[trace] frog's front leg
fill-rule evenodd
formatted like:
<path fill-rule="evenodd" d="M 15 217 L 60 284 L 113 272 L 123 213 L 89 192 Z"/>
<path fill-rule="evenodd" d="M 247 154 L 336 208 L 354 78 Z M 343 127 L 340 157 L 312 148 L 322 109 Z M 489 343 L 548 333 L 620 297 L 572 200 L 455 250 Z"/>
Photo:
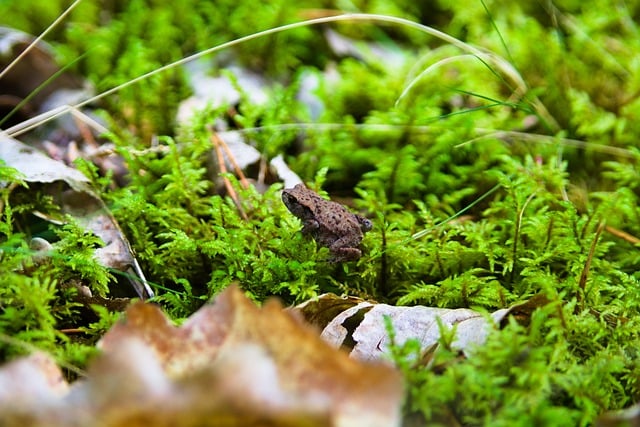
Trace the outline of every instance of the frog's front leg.
<path fill-rule="evenodd" d="M 354 247 L 352 239 L 345 237 L 335 241 L 329 248 L 332 255 L 329 261 L 333 262 L 354 261 L 360 258 L 362 254 L 361 250 L 356 247 Z"/>
<path fill-rule="evenodd" d="M 320 227 L 320 225 L 318 221 L 314 219 L 307 219 L 303 221 L 303 227 L 301 231 L 304 234 L 311 234 L 313 235 L 316 230 Z"/>

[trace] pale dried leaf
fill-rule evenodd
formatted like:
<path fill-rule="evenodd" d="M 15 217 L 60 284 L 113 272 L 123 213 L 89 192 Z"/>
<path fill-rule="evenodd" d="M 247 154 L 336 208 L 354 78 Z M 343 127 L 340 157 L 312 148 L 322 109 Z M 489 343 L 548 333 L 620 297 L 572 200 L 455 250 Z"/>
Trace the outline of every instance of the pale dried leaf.
<path fill-rule="evenodd" d="M 67 72 L 60 73 L 60 69 L 54 59 L 50 46 L 41 41 L 35 45 L 0 78 L 0 97 L 5 101 L 2 105 L 14 104 L 10 107 L 15 107 L 20 102 L 30 97 L 29 101 L 22 108 L 20 118 L 24 118 L 41 111 L 61 105 L 68 102 L 70 94 L 73 94 L 73 99 L 77 99 L 78 94 L 83 94 L 83 85 L 80 79 Z M 7 66 L 35 40 L 33 36 L 14 29 L 0 26 L 0 71 L 4 72 Z M 48 78 L 57 73 L 59 73 L 55 79 L 40 87 Z M 65 96 L 60 95 L 59 92 L 65 92 Z M 6 102 L 13 98 L 14 102 Z M 3 113 L 0 117 L 4 117 Z"/>
<path fill-rule="evenodd" d="M 31 405 L 35 402 L 50 404 L 58 400 L 68 392 L 68 385 L 64 379 L 61 371 L 53 360 L 44 353 L 35 353 L 27 357 L 10 362 L 0 370 L 0 413 L 25 406 Z"/>
<path fill-rule="evenodd" d="M 89 185 L 89 180 L 79 171 L 69 167 L 58 161 L 52 159 L 41 152 L 19 141 L 1 134 L 0 135 L 0 158 L 9 166 L 17 170 L 24 176 L 24 180 L 28 182 L 51 183 L 58 181 L 64 181 L 74 190 L 95 196 L 95 194 Z"/>
<path fill-rule="evenodd" d="M 182 102 L 178 108 L 177 123 L 186 123 L 192 118 L 196 111 L 206 108 L 217 108 L 224 105 L 234 106 L 241 101 L 241 96 L 236 87 L 242 88 L 252 104 L 263 104 L 268 98 L 266 88 L 268 83 L 263 76 L 248 69 L 234 64 L 227 64 L 224 68 L 225 72 L 217 76 L 211 76 L 211 70 L 215 68 L 215 64 L 207 60 L 190 61 L 184 65 L 184 69 L 189 78 L 194 95 Z M 228 74 L 232 74 L 235 78 L 237 85 L 229 78 Z"/>
<path fill-rule="evenodd" d="M 344 299 L 329 293 L 295 308 L 307 319 L 311 317 L 310 321 L 323 327 L 321 337 L 330 344 L 338 347 L 345 346 L 349 347 L 351 357 L 360 360 L 389 360 L 391 342 L 384 321 L 385 316 L 390 319 L 395 333 L 395 343 L 401 345 L 411 338 L 418 341 L 422 350 L 427 351 L 437 344 L 440 338 L 440 330 L 438 321 L 449 330 L 456 327 L 456 336 L 452 346 L 468 355 L 474 347 L 483 343 L 491 329 L 509 313 L 508 309 L 498 310 L 489 317 L 469 309 L 445 309 L 419 306 L 409 307 L 400 307 L 373 303 L 352 298 Z M 328 314 L 334 317 L 329 321 L 320 317 Z"/>
<path fill-rule="evenodd" d="M 237 131 L 224 131 L 222 132 L 218 132 L 218 136 L 224 141 L 233 157 L 236 164 L 243 170 L 249 166 L 258 163 L 261 158 L 261 154 L 256 148 L 251 145 L 246 143 L 243 135 Z M 229 169 L 233 169 L 233 165 L 225 152 L 224 157 L 226 163 Z"/>
<path fill-rule="evenodd" d="M 287 165 L 282 155 L 278 155 L 270 161 L 270 165 L 273 170 L 278 178 L 283 181 L 284 188 L 292 188 L 296 185 L 302 182 L 301 178 Z"/>
<path fill-rule="evenodd" d="M 640 426 L 640 404 L 638 403 L 626 409 L 617 411 L 609 411 L 599 416 L 596 420 L 594 425 L 597 427 L 636 427 Z"/>
<path fill-rule="evenodd" d="M 52 190 L 61 206 L 63 212 L 72 215 L 82 227 L 92 232 L 105 242 L 105 246 L 96 250 L 95 255 L 99 262 L 103 265 L 121 270 L 136 268 L 135 272 L 142 282 L 134 284 L 139 295 L 144 298 L 154 295 L 142 275 L 128 242 L 108 209 L 92 189 L 87 178 L 77 170 L 67 166 L 63 163 L 52 159 L 41 152 L 19 141 L 4 135 L 0 135 L 0 158 L 9 166 L 19 171 L 26 182 L 47 184 L 63 181 L 72 189 L 60 193 L 58 189 Z"/>
<path fill-rule="evenodd" d="M 362 363 L 349 358 L 347 354 L 331 347 L 320 339 L 315 332 L 274 301 L 267 302 L 262 309 L 257 307 L 235 286 L 218 296 L 214 304 L 203 307 L 179 327 L 173 326 L 157 307 L 140 302 L 130 307 L 124 320 L 113 327 L 100 342 L 102 353 L 91 365 L 86 379 L 76 382 L 66 394 L 59 396 L 56 382 L 39 376 L 38 367 L 29 368 L 29 360 L 15 362 L 0 370 L 0 386 L 9 391 L 28 380 L 36 386 L 35 392 L 47 398 L 40 401 L 15 397 L 13 393 L 0 394 L 0 425 L 21 426 L 163 426 L 345 426 L 390 427 L 399 425 L 402 385 L 399 373 L 387 366 Z M 25 362 L 28 368 L 14 369 Z M 28 390 L 17 396 L 29 396 Z"/>
<path fill-rule="evenodd" d="M 103 339 L 102 346 L 107 348 L 122 335 L 135 335 L 147 340 L 148 344 L 155 349 L 167 372 L 174 377 L 179 377 L 185 373 L 197 371 L 211 364 L 217 357 L 221 345 L 233 348 L 251 343 L 257 345 L 269 355 L 278 370 L 282 388 L 297 399 L 305 399 L 309 405 L 314 406 L 320 402 L 326 405 L 325 410 L 336 411 L 332 416 L 338 420 L 364 417 L 363 412 L 375 418 L 384 417 L 384 423 L 372 424 L 374 418 L 364 425 L 387 425 L 397 419 L 398 400 L 400 395 L 399 380 L 395 373 L 378 366 L 366 366 L 355 363 L 343 353 L 336 352 L 320 340 L 315 333 L 294 319 L 275 302 L 268 302 L 260 311 L 236 288 L 231 288 L 217 298 L 214 305 L 204 307 L 192 316 L 178 329 L 171 327 L 163 317 L 150 306 L 136 305 L 128 312 L 127 321 L 113 328 Z"/>

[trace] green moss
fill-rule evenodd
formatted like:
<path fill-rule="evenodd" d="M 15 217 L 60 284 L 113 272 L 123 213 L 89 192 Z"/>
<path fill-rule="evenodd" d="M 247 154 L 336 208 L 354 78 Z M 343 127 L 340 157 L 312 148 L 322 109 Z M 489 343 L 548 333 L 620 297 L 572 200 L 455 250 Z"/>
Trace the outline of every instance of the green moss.
<path fill-rule="evenodd" d="M 184 318 L 230 283 L 238 282 L 256 302 L 276 294 L 291 304 L 328 291 L 361 295 L 386 302 L 493 311 L 539 295 L 549 300 L 521 324 L 510 320 L 466 359 L 451 349 L 452 336 L 446 336 L 431 366 L 414 365 L 415 343 L 397 349 L 396 360 L 408 380 L 406 415 L 417 424 L 510 425 L 588 425 L 602 412 L 627 406 L 638 400 L 639 250 L 633 238 L 640 236 L 638 122 L 635 6 L 600 0 L 543 7 L 537 2 L 439 2 L 428 6 L 406 1 L 305 4 L 189 1 L 174 5 L 140 0 L 103 4 L 86 0 L 51 37 L 63 64 L 80 58 L 74 69 L 103 91 L 192 53 L 253 32 L 298 20 L 312 8 L 348 7 L 351 11 L 385 11 L 437 24 L 440 30 L 508 59 L 509 67 L 500 67 L 409 28 L 345 22 L 335 26 L 352 37 L 406 52 L 407 64 L 339 57 L 320 36 L 322 27 L 305 28 L 235 46 L 234 58 L 277 81 L 263 105 L 252 105 L 250 94 L 236 82 L 242 97 L 231 116 L 225 107 L 203 111 L 178 130 L 173 119 L 179 101 L 187 95 L 186 75 L 177 68 L 108 96 L 101 106 L 111 125 L 110 136 L 130 171 L 128 184 L 116 190 L 90 163 L 80 163 L 120 223 L 162 304 L 174 318 Z M 0 272 L 6 284 L 0 291 L 1 358 L 7 359 L 36 345 L 80 365 L 92 354 L 91 344 L 117 317 L 98 308 L 89 321 L 73 302 L 74 281 L 89 286 L 95 293 L 112 297 L 115 285 L 113 274 L 96 264 L 91 255 L 99 241 L 74 225 L 38 231 L 30 211 L 55 212 L 54 201 L 36 187 L 26 190 L 14 171 L 0 167 L 2 189 Z M 281 203 L 278 185 L 245 189 L 230 175 L 240 206 L 218 191 L 212 164 L 209 126 L 221 118 L 242 132 L 268 159 L 280 154 L 304 180 L 371 218 L 375 228 L 363 238 L 363 257 L 355 263 L 327 264 L 327 251 L 299 234 L 300 224 Z M 37 9 L 28 2 L 0 2 L 0 17 L 13 16 L 13 24 L 36 33 L 62 8 L 61 2 Z M 325 104 L 316 123 L 296 97 L 301 64 L 322 81 L 316 95 Z M 60 240 L 51 262 L 35 266 L 26 242 L 44 232 Z M 90 342 L 84 344 L 59 333 L 68 324 L 84 327 Z M 338 72 L 338 81 L 322 73 L 328 63 Z"/>

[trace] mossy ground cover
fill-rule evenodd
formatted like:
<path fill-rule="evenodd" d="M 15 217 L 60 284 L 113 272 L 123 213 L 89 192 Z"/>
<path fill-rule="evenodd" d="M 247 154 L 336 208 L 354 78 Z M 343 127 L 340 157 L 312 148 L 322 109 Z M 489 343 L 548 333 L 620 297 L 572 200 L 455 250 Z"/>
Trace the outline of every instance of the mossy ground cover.
<path fill-rule="evenodd" d="M 187 316 L 229 284 L 236 282 L 258 303 L 273 294 L 292 304 L 329 291 L 367 297 L 390 303 L 492 311 L 543 295 L 545 302 L 522 322 L 513 320 L 491 334 L 487 343 L 466 360 L 453 351 L 439 351 L 429 365 L 415 365 L 411 347 L 397 348 L 397 361 L 408 378 L 406 420 L 457 425 L 587 425 L 603 412 L 628 406 L 640 399 L 638 358 L 640 235 L 638 147 L 640 115 L 638 66 L 640 3 L 599 0 L 584 2 L 406 2 L 298 3 L 213 2 L 193 0 L 174 4 L 142 0 L 104 3 L 85 0 L 47 37 L 61 62 L 103 91 L 191 54 L 255 32 L 303 20 L 329 9 L 397 16 L 435 28 L 467 45 L 455 45 L 420 29 L 396 22 L 358 20 L 302 27 L 238 44 L 231 50 L 237 62 L 275 81 L 266 103 L 257 105 L 246 92 L 229 124 L 244 131 L 268 159 L 280 155 L 312 187 L 346 198 L 375 224 L 363 241 L 364 256 L 357 262 L 334 264 L 325 262 L 328 252 L 299 235 L 300 224 L 281 204 L 277 182 L 262 192 L 237 186 L 246 220 L 230 198 L 218 195 L 208 173 L 209 125 L 227 114 L 229 105 L 200 112 L 188 125 L 176 126 L 175 115 L 180 101 L 189 95 L 188 74 L 176 67 L 103 98 L 99 106 L 118 151 L 129 168 L 129 184 L 117 188 L 88 163 L 81 164 L 123 228 L 158 295 L 156 299 L 176 320 Z M 115 274 L 95 263 L 90 254 L 99 242 L 74 225 L 55 229 L 58 251 L 49 263 L 32 266 L 27 240 L 36 234 L 29 212 L 56 210 L 48 196 L 23 188 L 19 177 L 4 167 L 2 187 L 0 321 L 2 360 L 39 348 L 52 352 L 67 364 L 83 366 L 97 338 L 118 316 L 96 307 L 98 321 L 84 325 L 65 283 L 75 280 L 106 296 L 115 291 Z M 61 2 L 38 3 L 0 2 L 0 22 L 37 35 L 67 6 Z M 322 33 L 328 28 L 401 55 L 397 61 L 386 62 L 371 54 L 360 58 L 333 52 Z M 316 74 L 320 82 L 317 94 L 324 106 L 316 118 L 296 96 L 304 73 Z M 86 342 L 59 332 L 68 325 L 84 326 Z M 328 78 L 327 67 L 339 73 L 339 79 Z M 153 139 L 165 150 L 149 150 Z"/>

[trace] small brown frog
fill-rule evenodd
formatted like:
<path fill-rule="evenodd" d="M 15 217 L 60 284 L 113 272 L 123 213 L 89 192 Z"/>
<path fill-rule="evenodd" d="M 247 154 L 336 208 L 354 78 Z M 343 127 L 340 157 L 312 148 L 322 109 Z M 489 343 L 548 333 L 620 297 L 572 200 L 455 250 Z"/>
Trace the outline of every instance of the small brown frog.
<path fill-rule="evenodd" d="M 363 238 L 363 233 L 372 229 L 372 222 L 368 219 L 352 213 L 343 206 L 338 203 L 326 200 L 302 184 L 297 184 L 293 189 L 283 189 L 282 200 L 292 214 L 301 219 L 303 224 L 302 233 L 311 235 L 319 245 L 329 248 L 332 255 L 330 262 L 353 261 L 360 258 L 362 253 L 358 246 Z"/>

